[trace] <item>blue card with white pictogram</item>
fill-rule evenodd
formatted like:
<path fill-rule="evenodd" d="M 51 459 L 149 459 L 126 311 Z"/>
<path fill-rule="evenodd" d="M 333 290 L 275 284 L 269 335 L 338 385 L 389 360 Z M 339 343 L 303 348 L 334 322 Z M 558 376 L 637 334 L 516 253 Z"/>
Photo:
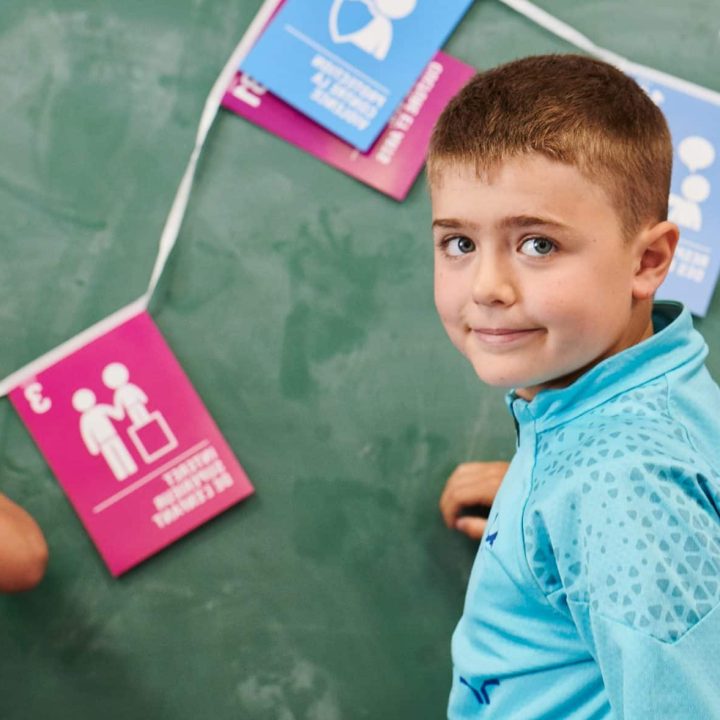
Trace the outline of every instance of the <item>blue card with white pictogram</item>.
<path fill-rule="evenodd" d="M 361 151 L 367 151 L 383 129 L 396 108 L 471 4 L 470 0 L 287 0 L 241 65 L 242 70 L 291 105 Z"/>
<path fill-rule="evenodd" d="M 630 65 L 625 70 L 639 82 L 664 113 L 672 134 L 674 154 L 668 219 L 677 224 L 680 230 L 680 240 L 669 275 L 656 294 L 659 299 L 672 299 L 681 301 L 696 315 L 702 316 L 706 314 L 720 271 L 720 94 L 640 66 Z"/>

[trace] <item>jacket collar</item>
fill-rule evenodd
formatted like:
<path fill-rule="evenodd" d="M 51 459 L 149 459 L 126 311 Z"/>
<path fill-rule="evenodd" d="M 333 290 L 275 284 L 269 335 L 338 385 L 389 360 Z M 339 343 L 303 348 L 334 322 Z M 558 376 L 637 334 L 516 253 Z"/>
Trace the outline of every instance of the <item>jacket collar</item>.
<path fill-rule="evenodd" d="M 661 376 L 685 364 L 702 365 L 708 351 L 707 346 L 700 333 L 694 330 L 690 312 L 678 302 L 656 302 L 653 309 L 654 334 L 645 340 L 604 360 L 593 367 L 567 387 L 540 391 L 529 403 L 512 391 L 506 395 L 506 403 L 513 414 L 520 422 L 527 421 L 535 422 L 537 431 L 545 430 L 579 416 L 603 404 L 612 398 L 642 384 Z"/>

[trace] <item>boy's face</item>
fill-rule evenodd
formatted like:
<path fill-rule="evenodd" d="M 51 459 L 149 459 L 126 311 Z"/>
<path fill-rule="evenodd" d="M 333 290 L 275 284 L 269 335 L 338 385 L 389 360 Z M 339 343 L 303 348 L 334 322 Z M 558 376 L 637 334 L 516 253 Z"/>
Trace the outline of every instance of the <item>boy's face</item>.
<path fill-rule="evenodd" d="M 490 385 L 516 388 L 521 396 L 530 399 L 543 388 L 566 386 L 590 366 L 652 334 L 649 318 L 639 320 L 633 299 L 634 279 L 639 257 L 634 243 L 624 241 L 618 216 L 605 191 L 572 167 L 535 154 L 508 159 L 489 175 L 478 179 L 474 166 L 448 165 L 431 189 L 435 251 L 435 303 L 446 331 L 457 348 L 469 359 L 479 377 Z"/>

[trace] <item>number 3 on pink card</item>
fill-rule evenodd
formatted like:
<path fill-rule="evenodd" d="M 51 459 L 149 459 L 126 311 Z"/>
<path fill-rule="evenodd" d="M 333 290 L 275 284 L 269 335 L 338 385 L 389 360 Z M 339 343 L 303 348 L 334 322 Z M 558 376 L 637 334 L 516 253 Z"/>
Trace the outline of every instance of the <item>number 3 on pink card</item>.
<path fill-rule="evenodd" d="M 33 382 L 24 388 L 24 396 L 33 412 L 37 414 L 46 414 L 52 407 L 52 401 L 43 395 L 43 386 L 38 382 Z"/>

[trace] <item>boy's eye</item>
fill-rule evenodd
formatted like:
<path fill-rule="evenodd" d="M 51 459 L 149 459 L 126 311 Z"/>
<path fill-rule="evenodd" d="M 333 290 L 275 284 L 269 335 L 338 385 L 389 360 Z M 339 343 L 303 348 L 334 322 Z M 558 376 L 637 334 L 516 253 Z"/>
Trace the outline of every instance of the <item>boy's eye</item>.
<path fill-rule="evenodd" d="M 456 236 L 448 239 L 443 242 L 444 248 L 446 253 L 451 256 L 461 256 L 473 252 L 475 249 L 475 245 L 473 241 L 466 237 L 462 236 Z"/>
<path fill-rule="evenodd" d="M 543 257 L 552 253 L 556 248 L 555 243 L 550 239 L 542 237 L 531 237 L 522 242 L 521 247 L 521 252 L 532 257 Z"/>

